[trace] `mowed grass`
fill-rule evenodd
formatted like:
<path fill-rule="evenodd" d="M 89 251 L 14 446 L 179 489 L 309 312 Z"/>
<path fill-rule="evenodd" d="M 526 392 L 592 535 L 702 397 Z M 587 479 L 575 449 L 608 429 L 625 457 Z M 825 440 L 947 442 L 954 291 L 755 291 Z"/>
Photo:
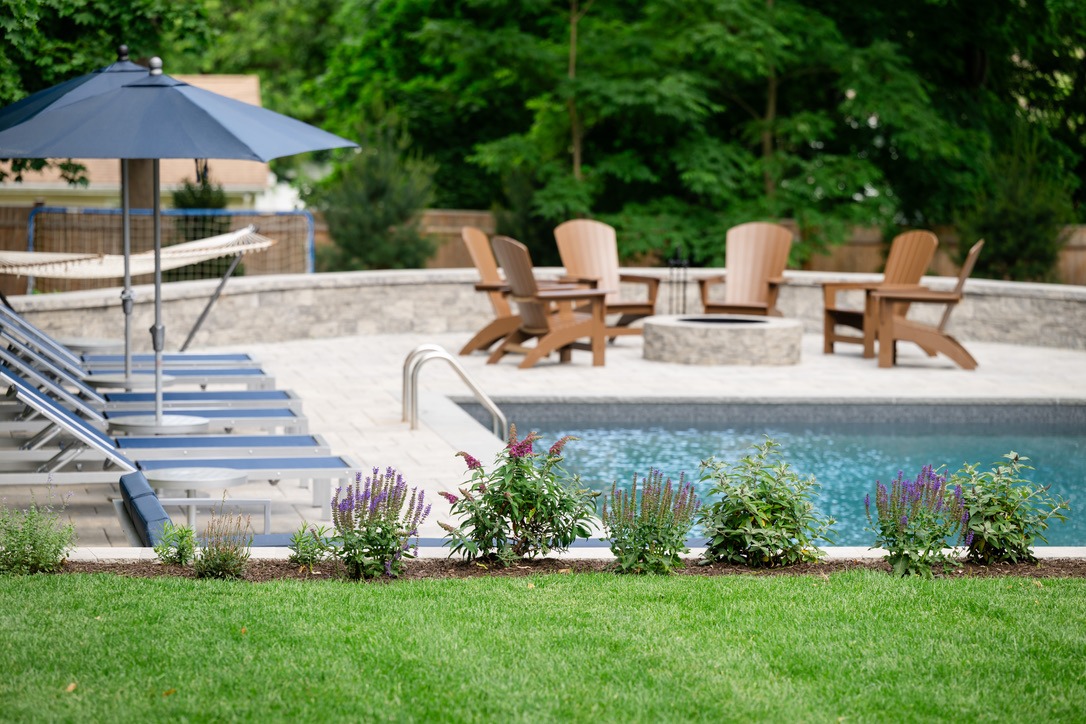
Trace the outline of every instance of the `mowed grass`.
<path fill-rule="evenodd" d="M 400 582 L 381 584 L 279 582 L 272 584 L 74 575 L 0 579 L 0 718 L 7 720 L 142 721 L 167 719 L 293 721 L 762 721 L 1083 720 L 1086 704 L 1086 580 L 967 579 L 902 580 L 870 571 L 819 577 L 626 577 L 604 574 Z"/>

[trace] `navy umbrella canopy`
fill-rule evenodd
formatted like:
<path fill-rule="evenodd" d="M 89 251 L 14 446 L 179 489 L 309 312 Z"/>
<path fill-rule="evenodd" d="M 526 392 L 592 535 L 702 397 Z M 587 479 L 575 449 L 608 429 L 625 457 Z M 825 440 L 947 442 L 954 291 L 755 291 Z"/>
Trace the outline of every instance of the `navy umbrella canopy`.
<path fill-rule="evenodd" d="M 268 160 L 304 152 L 357 146 L 357 144 L 292 118 L 195 87 L 162 74 L 160 59 L 152 58 L 150 76 L 106 92 L 42 112 L 27 121 L 0 131 L 0 158 L 108 158 L 153 159 L 155 276 L 155 323 L 151 330 L 156 359 L 156 418 L 162 418 L 161 373 L 165 331 L 161 321 L 160 216 L 159 159 L 168 158 Z"/>
<path fill-rule="evenodd" d="M 4 130 L 29 120 L 41 113 L 59 108 L 117 88 L 147 76 L 149 72 L 148 68 L 129 61 L 127 46 L 121 45 L 118 49 L 118 58 L 117 62 L 94 71 L 68 80 L 24 98 L 0 110 L 0 130 Z"/>

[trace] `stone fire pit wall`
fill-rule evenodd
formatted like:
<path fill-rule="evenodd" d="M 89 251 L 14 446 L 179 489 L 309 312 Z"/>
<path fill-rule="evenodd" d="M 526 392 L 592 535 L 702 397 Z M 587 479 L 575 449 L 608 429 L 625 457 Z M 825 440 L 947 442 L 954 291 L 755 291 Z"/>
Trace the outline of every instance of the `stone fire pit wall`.
<path fill-rule="evenodd" d="M 696 365 L 793 365 L 800 361 L 803 326 L 798 320 L 767 317 L 728 315 L 667 315 L 650 317 L 644 323 L 644 358 L 649 360 Z"/>

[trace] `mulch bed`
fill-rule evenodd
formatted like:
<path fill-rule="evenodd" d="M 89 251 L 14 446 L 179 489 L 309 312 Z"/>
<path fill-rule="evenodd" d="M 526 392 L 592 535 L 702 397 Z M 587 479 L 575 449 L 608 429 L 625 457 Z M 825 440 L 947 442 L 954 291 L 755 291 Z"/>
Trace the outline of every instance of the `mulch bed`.
<path fill-rule="evenodd" d="M 558 560 L 554 559 L 526 560 L 510 567 L 452 559 L 420 559 L 406 562 L 405 579 L 461 579 L 487 576 L 520 577 L 547 574 L 569 574 L 587 572 L 604 572 L 612 570 L 614 564 L 605 560 Z M 837 560 L 765 570 L 755 570 L 740 566 L 719 563 L 705 566 L 691 565 L 675 574 L 705 576 L 750 575 L 766 576 L 789 575 L 826 575 L 842 571 L 863 569 L 890 572 L 889 566 L 884 561 L 864 559 L 860 560 Z M 984 577 L 1007 576 L 1034 578 L 1086 578 L 1086 559 L 1046 559 L 1033 563 L 1007 564 L 982 566 L 967 563 L 948 576 Z M 282 560 L 250 560 L 246 568 L 245 579 L 254 582 L 264 582 L 283 579 L 317 581 L 338 580 L 344 578 L 342 566 L 337 562 L 326 562 L 314 567 L 313 572 Z M 191 567 L 166 566 L 156 562 L 117 563 L 75 562 L 67 561 L 62 570 L 67 573 L 107 573 L 135 577 L 177 576 L 196 577 Z"/>

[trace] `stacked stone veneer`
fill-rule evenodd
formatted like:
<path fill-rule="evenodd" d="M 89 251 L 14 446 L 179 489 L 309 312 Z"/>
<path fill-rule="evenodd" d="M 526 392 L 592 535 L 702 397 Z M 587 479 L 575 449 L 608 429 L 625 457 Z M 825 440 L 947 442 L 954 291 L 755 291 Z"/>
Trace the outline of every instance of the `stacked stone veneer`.
<path fill-rule="evenodd" d="M 486 296 L 472 289 L 478 275 L 471 269 L 377 271 L 300 275 L 241 277 L 231 280 L 192 344 L 193 348 L 244 343 L 399 332 L 428 333 L 463 332 L 466 339 L 493 316 Z M 953 313 L 950 330 L 961 339 L 1086 350 L 1086 287 L 1002 282 L 978 279 L 967 282 L 965 299 Z M 10 297 L 13 306 L 35 323 L 57 336 L 120 337 L 123 329 L 119 289 Z M 783 289 L 778 303 L 785 316 L 802 320 L 807 333 L 820 333 L 822 322 L 821 280 L 878 278 L 872 275 L 787 272 L 790 283 Z M 167 349 L 178 349 L 218 283 L 214 281 L 168 283 L 164 288 L 164 319 L 167 329 Z M 638 274 L 657 273 L 664 281 L 658 297 L 658 313 L 700 313 L 695 278 L 715 270 L 692 270 L 685 292 L 686 310 L 671 309 L 667 270 L 635 269 Z M 148 286 L 137 287 L 132 339 L 138 351 L 150 348 L 148 329 L 153 321 L 153 290 Z M 924 281 L 936 288 L 951 288 L 955 280 L 935 277 Z M 914 315 L 936 320 L 938 313 L 917 307 Z M 633 285 L 623 291 L 633 298 L 644 289 Z"/>

